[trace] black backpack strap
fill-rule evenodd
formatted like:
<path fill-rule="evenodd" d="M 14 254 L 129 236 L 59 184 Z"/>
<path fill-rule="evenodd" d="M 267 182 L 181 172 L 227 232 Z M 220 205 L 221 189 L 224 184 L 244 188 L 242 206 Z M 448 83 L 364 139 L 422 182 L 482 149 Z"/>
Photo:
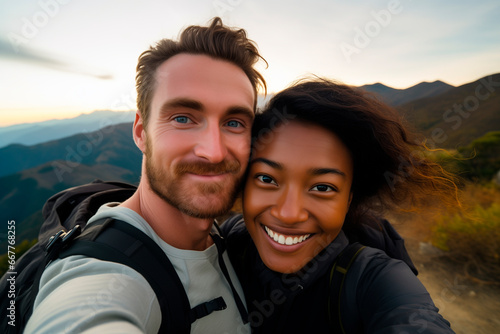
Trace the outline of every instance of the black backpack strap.
<path fill-rule="evenodd" d="M 195 307 L 190 310 L 189 314 L 190 324 L 197 320 L 208 315 L 214 311 L 218 311 L 223 310 L 227 308 L 227 306 L 222 296 L 220 296 L 210 301 L 202 303 Z"/>
<path fill-rule="evenodd" d="M 244 304 L 242 300 L 238 294 L 233 284 L 226 266 L 223 258 L 223 254 L 226 248 L 225 241 L 220 235 L 216 234 L 210 234 L 217 248 L 218 254 L 219 265 L 230 287 L 240 315 L 244 324 L 248 323 L 248 313 Z M 218 225 L 215 222 L 214 224 L 220 234 L 220 229 Z"/>
<path fill-rule="evenodd" d="M 19 317 L 18 321 L 19 325 L 17 326 L 16 333 L 22 333 L 33 311 L 34 302 L 39 291 L 40 280 L 45 269 L 50 263 L 58 257 L 60 249 L 65 245 L 69 243 L 77 236 L 81 234 L 81 229 L 79 225 L 76 225 L 70 230 L 66 232 L 62 230 L 50 238 L 46 246 L 42 248 L 41 244 L 36 245 L 40 248 L 45 250 L 45 256 L 40 258 L 40 262 L 38 263 L 37 268 L 33 273 L 33 280 L 29 287 L 24 290 L 18 297 Z"/>
<path fill-rule="evenodd" d="M 329 279 L 330 277 L 328 308 L 328 314 L 329 320 L 333 333 L 346 333 L 342 323 L 341 314 L 341 296 L 346 276 L 349 269 L 357 257 L 365 247 L 359 243 L 356 242 L 347 246 L 337 258 L 331 269 Z"/>

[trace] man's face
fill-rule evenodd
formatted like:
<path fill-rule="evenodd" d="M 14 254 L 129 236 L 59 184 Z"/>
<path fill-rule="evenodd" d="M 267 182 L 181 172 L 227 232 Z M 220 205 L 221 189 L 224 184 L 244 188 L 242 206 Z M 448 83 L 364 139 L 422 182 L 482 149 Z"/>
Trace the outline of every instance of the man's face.
<path fill-rule="evenodd" d="M 157 82 L 153 96 L 147 129 L 136 127 L 142 120 L 136 121 L 134 134 L 138 137 L 143 136 L 143 140 L 136 141 L 145 154 L 146 173 L 152 191 L 167 202 L 189 216 L 206 219 L 218 216 L 228 211 L 232 206 L 248 161 L 250 146 L 251 128 L 254 116 L 253 107 L 255 98 L 253 88 L 246 74 L 237 66 L 225 61 L 214 59 L 204 55 L 179 54 L 166 61 L 157 69 L 156 76 Z"/>

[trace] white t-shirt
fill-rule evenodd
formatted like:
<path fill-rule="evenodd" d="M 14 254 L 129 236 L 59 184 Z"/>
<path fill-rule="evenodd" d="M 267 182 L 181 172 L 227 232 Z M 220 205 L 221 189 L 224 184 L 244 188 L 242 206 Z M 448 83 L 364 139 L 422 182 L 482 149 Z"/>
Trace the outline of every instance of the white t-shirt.
<path fill-rule="evenodd" d="M 41 278 L 39 292 L 35 301 L 33 314 L 26 327 L 25 333 L 157 333 L 161 323 L 161 311 L 156 295 L 146 280 L 139 273 L 127 266 L 78 255 L 56 260 L 47 267 Z M 191 307 L 213 299 L 222 296 L 227 305 L 225 310 L 213 312 L 209 315 L 195 321 L 191 326 L 191 333 L 250 333 L 249 324 L 244 325 L 240 316 L 229 285 L 220 269 L 216 244 L 203 251 L 182 250 L 175 248 L 164 242 L 141 216 L 132 210 L 110 203 L 101 207 L 88 223 L 107 218 L 123 220 L 142 231 L 158 244 L 172 263 L 186 291 Z M 243 292 L 226 252 L 223 257 L 232 281 L 242 300 L 244 300 Z"/>

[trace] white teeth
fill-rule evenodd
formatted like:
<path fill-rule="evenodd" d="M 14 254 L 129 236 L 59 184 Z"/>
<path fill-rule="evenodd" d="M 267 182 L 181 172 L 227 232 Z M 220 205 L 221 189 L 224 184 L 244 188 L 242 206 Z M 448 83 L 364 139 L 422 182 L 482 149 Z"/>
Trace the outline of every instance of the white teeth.
<path fill-rule="evenodd" d="M 266 226 L 264 226 L 265 230 L 270 237 L 276 242 L 283 245 L 294 245 L 302 242 L 306 240 L 311 234 L 309 234 L 303 235 L 299 237 L 295 236 L 296 237 L 282 235 L 272 230 Z"/>

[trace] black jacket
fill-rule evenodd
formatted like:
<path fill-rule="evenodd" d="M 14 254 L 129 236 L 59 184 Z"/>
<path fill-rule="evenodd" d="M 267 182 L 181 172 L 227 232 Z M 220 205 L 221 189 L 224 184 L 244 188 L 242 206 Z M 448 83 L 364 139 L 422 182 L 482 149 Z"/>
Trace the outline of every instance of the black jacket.
<path fill-rule="evenodd" d="M 328 316 L 334 316 L 338 313 L 337 301 L 332 301 L 333 309 L 328 309 L 330 282 L 329 275 L 333 264 L 339 254 L 350 242 L 343 232 L 323 251 L 299 272 L 294 274 L 282 274 L 269 270 L 262 262 L 240 216 L 229 220 L 222 225 L 222 230 L 227 240 L 228 252 L 245 292 L 250 322 L 254 333 L 334 333 Z M 340 303 L 340 312 L 345 331 L 347 333 L 453 333 L 448 322 L 439 313 L 426 289 L 405 262 L 391 258 L 379 249 L 367 247 L 360 254 L 348 272 Z"/>

